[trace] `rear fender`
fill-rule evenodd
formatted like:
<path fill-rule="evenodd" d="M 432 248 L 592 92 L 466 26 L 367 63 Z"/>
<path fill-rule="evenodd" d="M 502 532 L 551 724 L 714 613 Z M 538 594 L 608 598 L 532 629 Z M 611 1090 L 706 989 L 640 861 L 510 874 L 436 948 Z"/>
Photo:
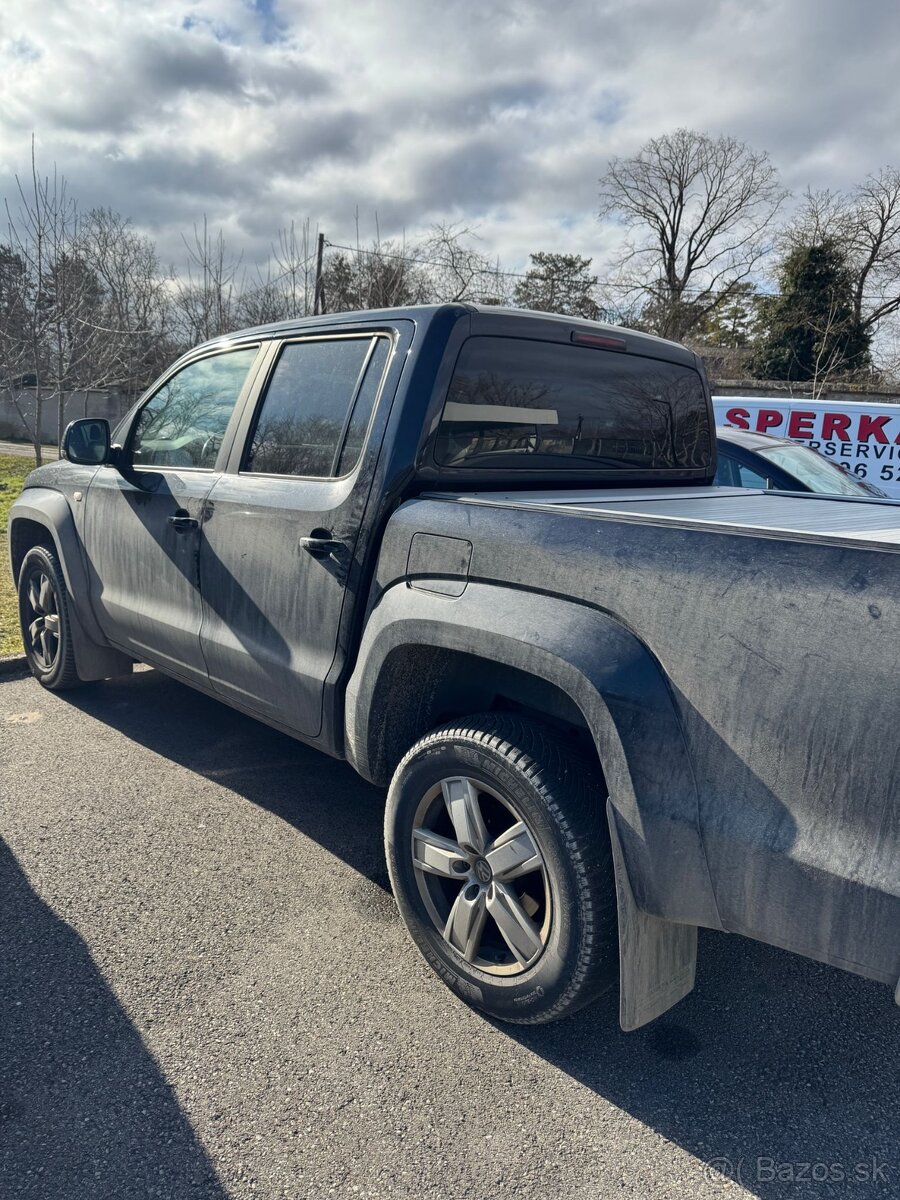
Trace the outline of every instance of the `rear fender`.
<path fill-rule="evenodd" d="M 554 683 L 577 705 L 596 746 L 610 798 L 598 797 L 598 820 L 610 820 L 619 897 L 624 1028 L 636 1028 L 679 999 L 692 987 L 697 925 L 720 927 L 699 827 L 697 790 L 678 716 L 660 664 L 636 635 L 608 613 L 564 599 L 469 581 L 461 597 L 452 598 L 398 584 L 387 590 L 369 617 L 355 670 L 348 686 L 346 715 L 348 755 L 362 774 L 372 779 L 373 755 L 386 714 L 371 703 L 390 655 L 401 648 L 428 646 L 461 652 L 485 661 L 505 664 Z M 653 917 L 653 923 L 639 921 L 638 916 Z"/>

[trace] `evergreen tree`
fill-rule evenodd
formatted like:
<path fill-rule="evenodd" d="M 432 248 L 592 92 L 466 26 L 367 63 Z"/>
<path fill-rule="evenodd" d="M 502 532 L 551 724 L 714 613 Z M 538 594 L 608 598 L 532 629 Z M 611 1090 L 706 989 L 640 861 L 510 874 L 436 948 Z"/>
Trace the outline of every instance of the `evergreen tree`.
<path fill-rule="evenodd" d="M 851 272 L 839 245 L 834 239 L 826 239 L 816 244 L 798 247 L 787 254 L 779 271 L 780 295 L 760 299 L 763 332 L 750 362 L 751 373 L 760 378 L 822 383 L 829 377 L 858 371 L 869 364 L 869 337 L 854 310 L 853 281 Z"/>
<path fill-rule="evenodd" d="M 514 290 L 514 303 L 517 307 L 597 320 L 600 314 L 594 295 L 598 278 L 590 273 L 592 259 L 576 255 L 540 252 L 530 255 L 532 266 Z"/>

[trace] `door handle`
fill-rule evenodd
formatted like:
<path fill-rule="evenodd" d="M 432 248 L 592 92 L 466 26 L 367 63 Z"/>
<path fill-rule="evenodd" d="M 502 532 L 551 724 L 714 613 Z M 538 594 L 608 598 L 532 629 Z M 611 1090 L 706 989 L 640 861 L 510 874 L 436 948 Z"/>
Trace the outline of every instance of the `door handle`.
<path fill-rule="evenodd" d="M 332 538 L 331 534 L 325 530 L 313 530 L 311 535 L 299 538 L 299 546 L 315 558 L 324 559 L 343 548 L 343 543 Z"/>
<path fill-rule="evenodd" d="M 174 515 L 170 515 L 167 519 L 168 523 L 178 532 L 181 532 L 193 529 L 197 529 L 199 525 L 198 519 L 190 516 L 186 510 L 179 510 Z"/>

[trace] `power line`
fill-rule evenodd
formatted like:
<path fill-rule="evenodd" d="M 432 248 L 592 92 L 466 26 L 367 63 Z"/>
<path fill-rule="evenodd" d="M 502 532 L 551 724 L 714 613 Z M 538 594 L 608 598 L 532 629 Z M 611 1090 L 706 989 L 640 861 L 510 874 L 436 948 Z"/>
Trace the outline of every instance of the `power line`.
<path fill-rule="evenodd" d="M 389 258 L 409 263 L 439 267 L 447 267 L 446 263 L 439 260 L 424 258 L 412 255 L 402 255 L 392 252 L 379 249 L 375 250 L 332 242 L 326 239 L 325 245 L 329 248 L 344 250 L 354 253 L 383 258 Z M 501 275 L 505 277 L 524 279 L 527 274 L 503 270 L 499 268 L 482 267 L 477 269 L 477 273 L 489 275 Z"/>

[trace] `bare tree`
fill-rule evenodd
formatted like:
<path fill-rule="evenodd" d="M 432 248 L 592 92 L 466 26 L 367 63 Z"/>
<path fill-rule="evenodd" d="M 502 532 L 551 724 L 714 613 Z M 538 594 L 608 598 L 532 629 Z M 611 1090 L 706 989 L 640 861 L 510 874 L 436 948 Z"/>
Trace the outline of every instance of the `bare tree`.
<path fill-rule="evenodd" d="M 190 345 L 217 337 L 232 331 L 238 326 L 237 309 L 241 257 L 233 258 L 227 248 L 224 233 L 220 228 L 212 237 L 205 214 L 201 226 L 194 225 L 192 241 L 182 237 L 188 254 L 187 278 L 178 282 L 176 289 L 176 305 L 180 318 L 184 340 Z"/>
<path fill-rule="evenodd" d="M 328 255 L 323 273 L 324 294 L 327 311 L 352 311 L 358 309 L 373 309 L 427 302 L 430 297 L 429 281 L 416 257 L 403 242 L 382 239 L 377 234 L 368 249 L 358 245 L 356 250 L 336 249 Z"/>
<path fill-rule="evenodd" d="M 92 371 L 95 378 L 117 386 L 130 397 L 136 397 L 164 367 L 177 348 L 175 318 L 172 305 L 174 281 L 171 271 L 162 269 L 153 241 L 131 229 L 130 220 L 109 209 L 94 209 L 82 221 L 79 236 L 79 254 L 103 290 L 98 332 L 102 335 L 102 352 Z"/>
<path fill-rule="evenodd" d="M 39 174 L 32 140 L 31 170 L 27 178 L 16 177 L 17 202 L 13 208 L 6 200 L 7 244 L 5 252 L 6 300 L 10 307 L 10 320 L 0 331 L 4 383 L 34 448 L 36 463 L 42 461 L 41 438 L 45 403 L 57 400 L 57 432 L 61 438 L 64 421 L 64 407 L 67 390 L 92 386 L 97 356 L 100 288 L 95 276 L 80 254 L 78 206 L 69 194 L 66 180 L 55 171 L 46 177 Z M 27 403 L 26 388 L 32 403 Z"/>
<path fill-rule="evenodd" d="M 245 279 L 241 281 L 240 293 L 236 305 L 239 325 L 259 325 L 307 316 L 313 312 L 315 274 L 313 245 L 318 232 L 312 235 L 310 219 L 306 218 L 298 229 L 294 222 L 279 231 L 276 242 L 272 245 L 270 258 L 264 269 L 257 269 L 255 285 L 248 286 Z"/>
<path fill-rule="evenodd" d="M 501 270 L 499 260 L 490 259 L 471 243 L 477 240 L 477 235 L 472 228 L 454 223 L 436 223 L 418 247 L 416 255 L 425 265 L 432 299 L 437 302 L 459 302 L 470 301 L 498 304 L 509 302 L 508 276 Z"/>
<path fill-rule="evenodd" d="M 855 316 L 862 327 L 871 333 L 888 317 L 900 310 L 900 169 L 887 167 L 872 175 L 848 193 L 825 190 L 816 192 L 807 191 L 797 215 L 785 231 L 784 237 L 788 248 L 809 247 L 832 238 L 843 247 L 853 278 Z"/>
<path fill-rule="evenodd" d="M 691 328 L 728 299 L 737 285 L 749 277 L 769 249 L 766 236 L 786 195 L 779 185 L 777 172 L 766 153 L 755 151 L 734 138 L 681 129 L 650 140 L 633 158 L 613 158 L 600 182 L 600 217 L 618 216 L 630 235 L 617 265 L 620 287 L 651 300 L 655 331 L 666 337 L 683 338 Z"/>

